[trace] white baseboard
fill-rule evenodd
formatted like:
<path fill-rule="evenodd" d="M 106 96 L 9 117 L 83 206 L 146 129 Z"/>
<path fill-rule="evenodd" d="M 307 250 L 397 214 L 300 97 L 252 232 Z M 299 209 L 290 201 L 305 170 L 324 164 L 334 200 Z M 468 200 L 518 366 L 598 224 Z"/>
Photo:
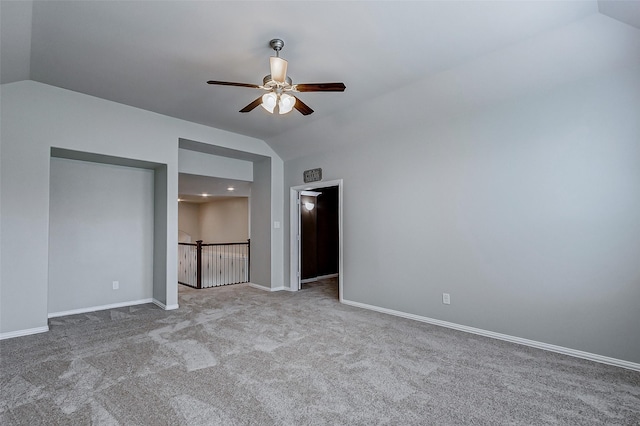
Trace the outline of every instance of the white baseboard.
<path fill-rule="evenodd" d="M 277 287 L 273 287 L 273 288 L 253 283 L 248 283 L 248 285 L 254 288 L 266 291 L 272 292 L 277 291 L 281 291 L 287 289 L 283 286 Z"/>
<path fill-rule="evenodd" d="M 12 338 L 19 337 L 36 334 L 47 332 L 49 331 L 49 326 L 42 326 L 44 327 L 39 327 L 28 329 L 23 330 L 19 330 L 11 332 L 0 333 L 0 340 L 8 339 Z"/>
<path fill-rule="evenodd" d="M 352 306 L 375 311 L 396 316 L 444 327 L 487 337 L 510 342 L 566 355 L 636 371 L 640 371 L 640 363 L 636 363 L 564 347 L 531 340 L 499 333 L 426 317 L 394 310 L 347 300 L 343 299 L 342 303 Z"/>
<path fill-rule="evenodd" d="M 151 302 L 152 303 L 164 310 L 174 310 L 179 308 L 179 306 L 178 304 L 168 305 L 165 304 L 156 299 L 152 299 Z"/>
<path fill-rule="evenodd" d="M 339 277 L 339 273 L 334 273 L 336 274 L 329 274 L 315 277 L 301 280 L 301 284 L 309 283 L 331 278 L 338 277 Z"/>
<path fill-rule="evenodd" d="M 48 318 L 52 318 L 64 316 L 73 315 L 104 310 L 113 309 L 117 308 L 137 305 L 141 304 L 152 303 L 154 299 L 140 299 L 142 300 L 130 301 L 98 306 L 91 307 L 51 313 L 48 314 Z"/>
<path fill-rule="evenodd" d="M 317 280 L 329 279 L 330 278 L 339 277 L 339 273 L 335 273 L 333 274 L 329 274 L 316 277 Z"/>

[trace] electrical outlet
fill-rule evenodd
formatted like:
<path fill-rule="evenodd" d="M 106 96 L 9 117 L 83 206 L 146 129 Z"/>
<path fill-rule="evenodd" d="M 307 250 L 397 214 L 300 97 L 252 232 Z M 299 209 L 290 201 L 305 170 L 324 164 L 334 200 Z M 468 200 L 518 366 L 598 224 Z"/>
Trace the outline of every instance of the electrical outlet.
<path fill-rule="evenodd" d="M 442 296 L 442 303 L 445 304 L 449 305 L 450 303 L 450 294 L 448 293 L 443 293 Z"/>
<path fill-rule="evenodd" d="M 113 290 L 118 290 L 119 288 L 119 281 L 114 281 L 112 282 Z"/>

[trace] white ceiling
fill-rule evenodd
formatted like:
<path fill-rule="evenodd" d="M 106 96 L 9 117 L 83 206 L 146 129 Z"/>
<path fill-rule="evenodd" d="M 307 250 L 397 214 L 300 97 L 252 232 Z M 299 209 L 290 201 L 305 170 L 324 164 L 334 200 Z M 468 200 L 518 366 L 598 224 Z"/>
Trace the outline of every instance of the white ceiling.
<path fill-rule="evenodd" d="M 364 114 L 379 125 L 380 119 L 397 120 L 397 126 L 422 117 L 397 107 L 405 97 L 415 98 L 418 106 L 437 115 L 454 93 L 465 91 L 465 104 L 479 106 L 551 83 L 550 73 L 559 58 L 575 55 L 592 57 L 595 43 L 596 60 L 619 61 L 622 54 L 599 55 L 599 49 L 609 51 L 610 45 L 598 46 L 598 39 L 607 38 L 612 29 L 602 22 L 604 14 L 640 28 L 640 2 L 554 1 L 386 1 L 382 2 L 164 1 L 63 1 L 1 2 L 0 78 L 2 83 L 30 79 L 175 117 L 262 139 L 285 159 L 311 153 L 331 144 L 325 131 L 331 123 Z M 274 116 L 259 108 L 245 115 L 237 111 L 262 94 L 254 89 L 206 85 L 210 79 L 259 84 L 268 72 L 269 40 L 277 36 L 286 42 L 281 56 L 289 61 L 289 74 L 295 83 L 344 82 L 348 89 L 343 93 L 302 93 L 299 97 L 316 111 L 306 118 L 295 111 L 285 116 Z M 495 77 L 495 69 L 511 70 L 497 90 L 484 80 Z M 568 34 L 590 34 L 586 39 L 569 46 Z M 542 77 L 521 72 L 529 67 L 532 60 Z M 363 123 L 356 120 L 349 134 L 358 137 Z M 397 101 L 387 101 L 393 92 L 404 95 Z M 583 73 L 598 67 L 587 61 Z M 528 45 L 536 57 L 518 47 Z M 433 86 L 442 87 L 433 98 Z M 565 58 L 568 65 L 577 61 Z"/>
<path fill-rule="evenodd" d="M 180 200 L 197 203 L 204 203 L 212 201 L 213 199 L 218 200 L 234 197 L 250 197 L 251 189 L 251 182 L 235 180 L 180 173 L 179 178 L 179 186 L 178 191 Z M 232 191 L 228 190 L 229 187 L 235 188 Z"/>

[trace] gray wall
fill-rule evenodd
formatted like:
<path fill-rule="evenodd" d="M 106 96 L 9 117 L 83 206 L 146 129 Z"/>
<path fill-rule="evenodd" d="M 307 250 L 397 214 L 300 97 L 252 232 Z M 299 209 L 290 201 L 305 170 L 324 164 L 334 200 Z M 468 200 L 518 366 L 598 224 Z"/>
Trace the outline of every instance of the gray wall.
<path fill-rule="evenodd" d="M 271 205 L 269 201 L 271 198 L 271 186 L 267 177 L 271 175 L 271 161 L 268 159 L 260 161 L 255 161 L 253 169 L 254 181 L 252 185 L 251 200 L 251 253 L 250 278 L 252 283 L 271 288 L 272 286 L 272 275 L 269 263 L 268 254 L 271 250 L 271 228 L 272 224 Z M 273 287 L 283 286 L 283 282 L 277 283 L 273 282 Z"/>
<path fill-rule="evenodd" d="M 168 308 L 172 309 L 178 307 L 176 289 L 167 284 L 175 280 L 177 283 L 177 270 L 172 268 L 177 262 L 177 232 L 165 206 L 175 203 L 168 195 L 168 186 L 169 178 L 167 166 L 162 165 L 155 168 L 154 173 L 154 229 L 153 264 L 153 299 Z M 176 222 L 178 217 L 173 217 Z"/>
<path fill-rule="evenodd" d="M 178 149 L 179 172 L 184 173 L 205 176 L 218 177 L 222 178 L 249 181 L 253 181 L 253 165 L 251 161 L 242 160 L 214 155 L 204 153 L 185 149 Z"/>
<path fill-rule="evenodd" d="M 150 170 L 57 158 L 51 158 L 49 234 L 49 267 L 48 312 L 53 313 L 152 298 L 153 264 L 153 253 L 154 171 Z M 112 281 L 119 281 L 119 290 L 112 290 Z"/>
<path fill-rule="evenodd" d="M 0 251 L 2 268 L 0 272 L 0 338 L 46 330 L 48 309 L 48 259 L 50 168 L 51 147 L 145 162 L 161 165 L 155 170 L 154 279 L 154 299 L 171 308 L 177 307 L 177 234 L 178 142 L 182 138 L 209 145 L 229 148 L 270 158 L 274 170 L 267 185 L 278 190 L 269 207 L 282 218 L 282 161 L 263 141 L 188 122 L 31 81 L 23 81 L 0 86 L 2 102 L 0 132 L 1 145 L 0 166 L 1 178 Z M 278 234 L 267 254 L 267 274 L 282 276 L 282 237 Z M 270 227 L 264 222 L 258 222 L 255 226 L 267 226 L 266 232 L 256 227 L 253 231 L 270 233 Z"/>
<path fill-rule="evenodd" d="M 344 123 L 338 120 L 313 124 L 326 127 L 325 137 L 332 145 L 332 150 L 285 162 L 285 188 L 302 184 L 302 170 L 322 166 L 325 180 L 344 178 L 344 299 L 638 363 L 640 359 L 640 143 L 640 68 L 613 70 L 503 102 L 483 110 L 467 110 L 452 119 L 433 121 L 427 114 L 422 121 L 404 122 L 402 127 L 384 128 L 384 119 L 357 113 Z M 348 129 L 365 128 L 374 119 L 378 132 L 355 143 Z M 370 112 L 394 102 L 391 94 L 362 107 Z M 420 97 L 419 87 L 402 92 L 407 98 Z M 451 293 L 451 305 L 442 305 L 442 292 Z"/>

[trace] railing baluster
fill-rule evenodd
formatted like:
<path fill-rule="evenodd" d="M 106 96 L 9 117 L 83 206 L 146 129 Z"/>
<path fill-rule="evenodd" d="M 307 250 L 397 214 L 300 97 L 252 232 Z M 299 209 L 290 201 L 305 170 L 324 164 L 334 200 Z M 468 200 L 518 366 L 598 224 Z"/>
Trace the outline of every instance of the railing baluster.
<path fill-rule="evenodd" d="M 238 243 L 219 243 L 205 244 L 201 239 L 194 243 L 179 243 L 178 252 L 178 282 L 198 289 L 246 282 L 250 282 L 250 238 L 246 242 Z"/>

